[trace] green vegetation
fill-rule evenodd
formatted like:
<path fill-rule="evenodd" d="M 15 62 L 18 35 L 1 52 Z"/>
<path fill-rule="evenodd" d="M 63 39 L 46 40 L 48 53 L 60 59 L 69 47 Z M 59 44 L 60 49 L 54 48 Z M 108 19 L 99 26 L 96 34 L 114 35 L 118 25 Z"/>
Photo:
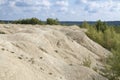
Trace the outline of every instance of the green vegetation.
<path fill-rule="evenodd" d="M 100 31 L 104 32 L 107 28 L 108 27 L 106 23 L 101 21 L 102 20 L 98 20 L 94 26 L 95 27 L 97 31 Z"/>
<path fill-rule="evenodd" d="M 108 58 L 106 62 L 108 64 L 106 65 L 105 66 L 105 70 L 103 70 L 104 74 L 102 74 L 110 80 L 120 80 L 120 46 L 119 44 L 119 49 L 115 50 L 117 51 L 114 50 L 112 51 L 113 55 Z"/>
<path fill-rule="evenodd" d="M 86 33 L 91 39 L 100 44 L 104 47 L 112 52 L 112 55 L 108 57 L 108 59 L 106 61 L 105 70 L 103 70 L 104 74 L 102 75 L 106 76 L 109 80 L 120 80 L 120 27 L 117 27 L 109 26 L 105 23 L 99 20 L 100 21 L 95 22 L 97 23 L 93 25 L 89 25 L 89 24 L 85 22 L 82 24 L 86 26 L 81 26 L 87 28 L 88 30 Z"/>
<path fill-rule="evenodd" d="M 60 24 L 58 20 L 59 19 L 55 19 L 49 18 L 45 21 L 47 22 L 42 22 L 42 21 L 36 18 L 27 18 L 29 19 L 24 19 L 13 21 L 14 24 L 30 24 L 34 25 L 37 24 L 42 25 L 43 24 L 56 25 Z"/>
<path fill-rule="evenodd" d="M 83 62 L 83 66 L 89 67 L 90 68 L 92 61 L 91 63 L 90 57 L 86 58 L 85 58 Z"/>
<path fill-rule="evenodd" d="M 84 21 L 82 25 L 79 27 L 84 28 L 88 28 L 90 25 L 86 22 L 88 21 Z"/>
<path fill-rule="evenodd" d="M 36 18 L 29 18 L 27 19 L 23 19 L 14 21 L 13 23 L 18 24 L 34 24 L 32 25 L 37 24 L 43 24 L 42 21 Z"/>
<path fill-rule="evenodd" d="M 116 32 L 115 28 L 111 26 L 109 26 L 105 23 L 100 21 L 97 21 L 96 24 L 91 26 L 92 25 L 87 26 L 88 31 L 87 32 L 86 34 L 93 40 L 98 43 L 100 44 L 107 49 L 111 51 L 113 49 L 114 51 L 117 47 L 117 46 L 120 42 L 119 43 L 120 39 L 120 34 Z M 100 27 L 101 26 L 103 27 Z"/>
<path fill-rule="evenodd" d="M 48 18 L 46 22 L 47 24 L 52 25 L 56 25 L 60 24 L 58 20 L 59 19 L 56 19 Z"/>
<path fill-rule="evenodd" d="M 4 22 L 2 21 L 0 21 L 0 24 L 4 24 Z"/>
<path fill-rule="evenodd" d="M 114 27 L 116 32 L 119 33 L 120 33 L 120 26 L 116 26 L 118 27 Z"/>

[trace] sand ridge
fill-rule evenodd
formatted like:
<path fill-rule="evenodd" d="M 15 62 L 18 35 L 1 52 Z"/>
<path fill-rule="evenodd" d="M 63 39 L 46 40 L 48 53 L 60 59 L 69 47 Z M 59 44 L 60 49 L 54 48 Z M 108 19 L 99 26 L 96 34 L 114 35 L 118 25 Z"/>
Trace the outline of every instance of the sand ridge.
<path fill-rule="evenodd" d="M 6 34 L 0 34 L 0 80 L 107 80 L 105 77 L 101 76 L 98 72 L 93 70 L 93 68 L 97 68 L 98 70 L 103 67 L 102 59 L 107 58 L 105 57 L 111 53 L 105 49 L 101 46 L 93 41 L 87 37 L 85 33 L 86 29 L 81 29 L 76 26 L 62 26 L 58 25 L 58 26 L 54 25 L 50 26 L 51 25 L 30 25 L 10 24 L 0 24 L 0 32 L 4 32 Z M 89 59 L 91 62 L 90 67 L 87 67 L 83 65 L 83 63 L 85 59 Z"/>

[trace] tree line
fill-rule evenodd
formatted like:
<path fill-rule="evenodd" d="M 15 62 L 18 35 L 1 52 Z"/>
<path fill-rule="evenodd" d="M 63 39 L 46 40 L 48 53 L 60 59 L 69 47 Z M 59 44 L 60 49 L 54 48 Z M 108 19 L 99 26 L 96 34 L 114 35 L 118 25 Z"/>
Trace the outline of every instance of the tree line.
<path fill-rule="evenodd" d="M 12 23 L 17 24 L 32 24 L 33 25 L 38 24 L 43 25 L 44 24 L 55 25 L 59 25 L 60 24 L 58 20 L 59 19 L 47 18 L 47 20 L 45 22 L 40 20 L 36 18 L 29 18 L 25 19 L 22 19 L 13 21 Z"/>

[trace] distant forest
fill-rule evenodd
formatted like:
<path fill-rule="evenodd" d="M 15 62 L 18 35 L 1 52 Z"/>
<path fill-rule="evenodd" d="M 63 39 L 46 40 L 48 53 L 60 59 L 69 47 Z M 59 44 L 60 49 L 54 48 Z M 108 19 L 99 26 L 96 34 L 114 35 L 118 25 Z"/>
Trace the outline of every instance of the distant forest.
<path fill-rule="evenodd" d="M 57 20 L 59 21 L 59 24 L 64 25 L 81 25 L 84 21 L 60 21 L 57 19 L 48 18 L 48 19 Z M 0 23 L 12 23 L 16 21 L 28 20 L 29 19 L 29 20 L 34 18 L 27 18 L 28 19 L 24 19 L 14 20 L 0 20 Z M 120 26 L 120 21 L 103 21 L 109 25 L 118 26 Z M 87 23 L 91 24 L 91 25 L 96 23 L 96 21 L 86 21 Z M 44 21 L 39 20 L 44 23 L 48 20 Z M 40 20 L 36 18 L 35 18 L 35 19 Z"/>
<path fill-rule="evenodd" d="M 61 21 L 60 23 L 62 24 L 71 25 L 81 25 L 84 21 Z M 107 23 L 109 25 L 120 26 L 120 21 L 105 21 L 105 23 Z M 91 24 L 91 25 L 96 23 L 96 21 L 86 21 L 87 23 Z"/>

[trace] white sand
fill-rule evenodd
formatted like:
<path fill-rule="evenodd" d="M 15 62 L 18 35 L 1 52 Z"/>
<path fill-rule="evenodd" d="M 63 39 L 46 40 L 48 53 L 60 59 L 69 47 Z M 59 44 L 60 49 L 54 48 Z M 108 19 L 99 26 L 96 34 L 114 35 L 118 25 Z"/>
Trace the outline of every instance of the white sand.
<path fill-rule="evenodd" d="M 66 27 L 68 26 L 61 26 L 37 25 L 31 26 L 33 25 L 22 25 L 4 24 L 0 24 L 0 32 L 4 32 L 7 34 L 0 34 L 0 80 L 108 80 L 93 70 L 92 68 L 97 68 L 98 70 L 102 67 L 103 63 L 101 62 L 110 52 L 105 49 L 98 44 L 94 42 L 87 37 L 84 32 L 86 30 L 82 29 L 81 29 L 76 26 Z M 89 67 L 83 66 L 83 62 L 85 58 L 90 59 L 91 63 L 91 67 Z"/>

